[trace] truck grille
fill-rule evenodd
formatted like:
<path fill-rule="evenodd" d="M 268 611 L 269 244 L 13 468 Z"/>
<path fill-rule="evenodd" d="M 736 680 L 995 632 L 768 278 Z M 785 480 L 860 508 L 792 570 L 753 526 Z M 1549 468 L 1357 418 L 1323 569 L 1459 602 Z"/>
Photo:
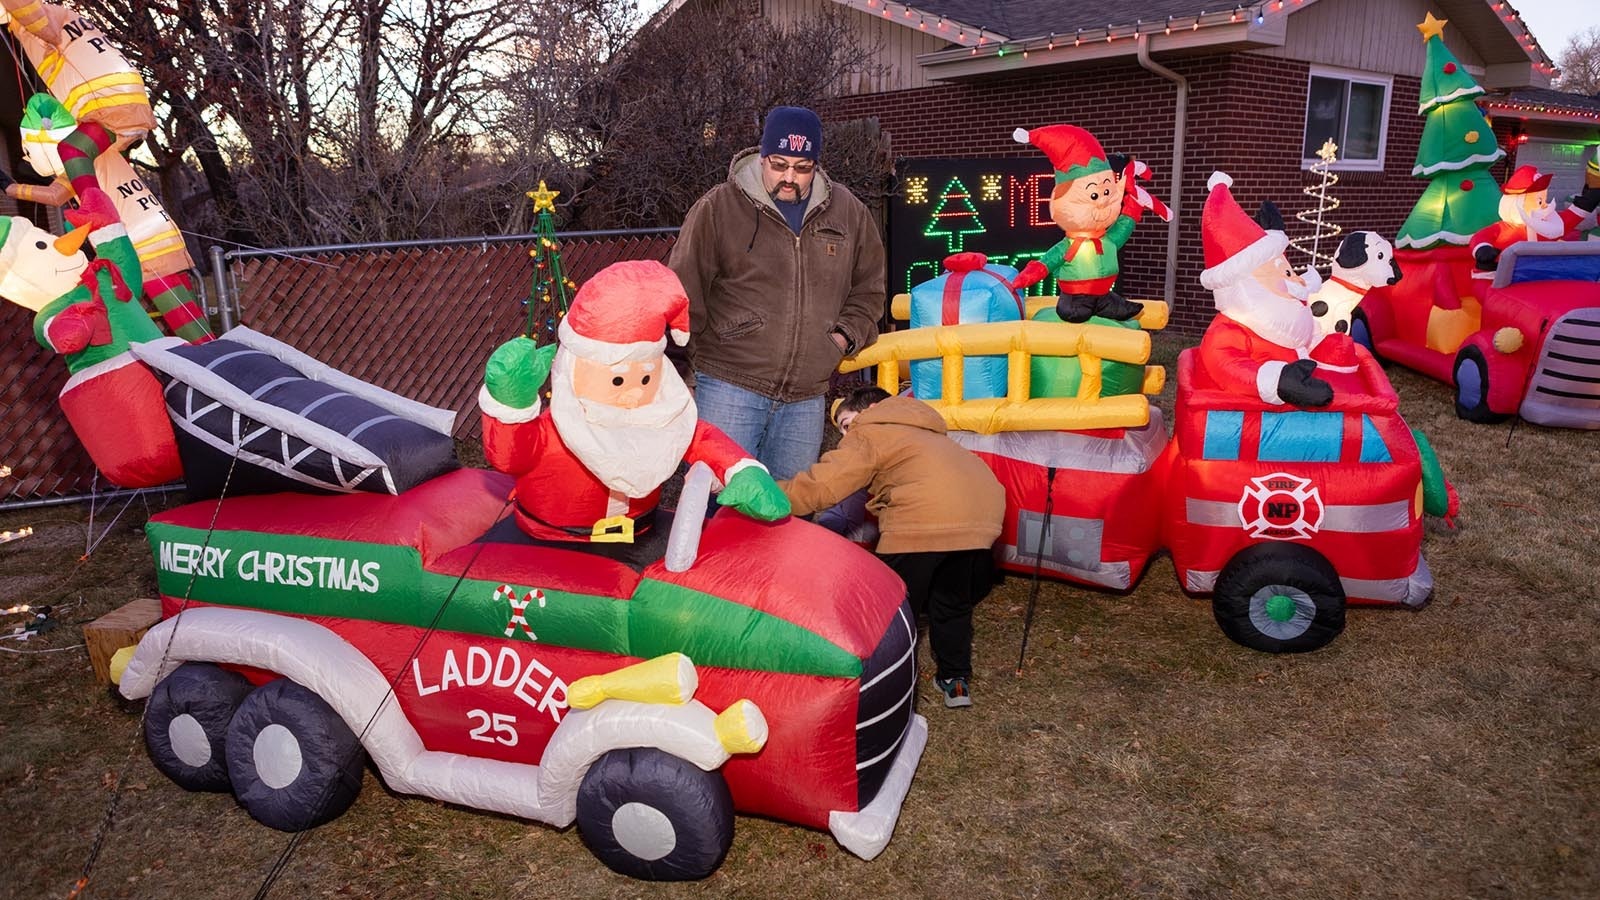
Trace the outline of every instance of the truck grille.
<path fill-rule="evenodd" d="M 856 743 L 858 809 L 866 807 L 877 794 L 907 733 L 914 710 L 916 624 L 909 603 L 903 602 L 871 656 L 864 661 L 860 682 Z"/>
<path fill-rule="evenodd" d="M 1543 346 L 1520 411 L 1523 418 L 1537 424 L 1558 427 L 1600 427 L 1600 307 L 1573 310 L 1557 321 L 1551 329 Z"/>

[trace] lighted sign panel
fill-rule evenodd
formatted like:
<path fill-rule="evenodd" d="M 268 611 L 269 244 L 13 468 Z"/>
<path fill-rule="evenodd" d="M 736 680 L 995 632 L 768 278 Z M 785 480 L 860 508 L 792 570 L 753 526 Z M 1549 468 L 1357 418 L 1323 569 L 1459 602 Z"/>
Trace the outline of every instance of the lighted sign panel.
<path fill-rule="evenodd" d="M 940 275 L 944 258 L 955 252 L 980 251 L 993 263 L 1023 268 L 1028 261 L 1040 257 L 1062 237 L 1060 231 L 1049 219 L 1048 200 L 1055 181 L 1048 161 L 1041 156 L 1032 158 L 966 159 L 909 159 L 898 162 L 901 189 L 891 200 L 889 214 L 889 293 L 909 292 L 910 287 Z M 1041 293 L 1044 283 L 1029 292 Z"/>

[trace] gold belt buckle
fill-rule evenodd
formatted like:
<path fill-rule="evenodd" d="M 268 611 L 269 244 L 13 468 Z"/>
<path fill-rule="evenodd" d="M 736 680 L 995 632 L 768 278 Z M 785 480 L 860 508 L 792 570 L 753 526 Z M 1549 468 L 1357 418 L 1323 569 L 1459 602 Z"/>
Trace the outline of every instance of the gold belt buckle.
<path fill-rule="evenodd" d="M 617 515 L 596 521 L 591 533 L 591 542 L 624 543 L 632 543 L 634 539 L 634 520 L 625 515 Z"/>

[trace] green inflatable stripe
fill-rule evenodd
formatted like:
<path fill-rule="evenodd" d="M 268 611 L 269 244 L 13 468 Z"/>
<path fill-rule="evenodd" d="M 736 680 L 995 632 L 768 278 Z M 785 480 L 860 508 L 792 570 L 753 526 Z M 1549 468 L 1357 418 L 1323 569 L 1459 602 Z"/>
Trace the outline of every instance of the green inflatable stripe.
<path fill-rule="evenodd" d="M 609 597 L 565 592 L 541 588 L 545 602 L 529 597 L 534 585 L 506 585 L 522 600 L 528 600 L 523 619 L 538 638 L 536 643 L 627 655 L 626 624 L 628 601 Z M 508 599 L 498 591 L 503 582 L 462 579 L 425 571 L 422 578 L 425 586 L 427 620 L 417 623 L 425 628 L 441 605 L 445 606 L 437 626 L 442 630 L 506 639 L 506 628 L 513 628 L 510 640 L 531 640 L 523 630 L 511 622 L 512 611 Z"/>
<path fill-rule="evenodd" d="M 666 652 L 682 651 L 697 665 L 849 678 L 860 677 L 862 663 L 856 655 L 799 626 L 769 614 L 689 588 L 648 579 L 641 583 L 629 605 L 630 655 L 648 659 Z"/>
<path fill-rule="evenodd" d="M 499 582 L 458 578 L 423 570 L 417 550 L 403 546 L 247 531 L 214 531 L 208 541 L 204 530 L 151 522 L 146 533 L 156 560 L 158 589 L 168 596 L 283 613 L 351 619 L 515 640 L 531 640 L 519 626 L 506 638 L 513 612 Z M 644 579 L 631 600 L 542 589 L 544 603 L 530 597 L 535 585 L 506 585 L 519 601 L 529 600 L 523 617 L 539 643 L 650 659 L 665 652 L 682 651 L 698 665 L 837 677 L 859 677 L 862 662 L 854 654 L 799 626 L 772 615 L 690 588 Z"/>
<path fill-rule="evenodd" d="M 331 615 L 387 622 L 407 622 L 421 615 L 420 557 L 414 548 L 303 536 L 240 531 L 207 531 L 154 522 L 147 526 L 147 537 L 157 564 L 157 582 L 161 593 L 174 597 L 312 615 Z"/>
<path fill-rule="evenodd" d="M 214 531 L 207 546 L 205 531 L 153 522 L 146 530 L 156 560 L 158 589 L 168 596 L 299 615 L 333 617 L 425 628 L 435 624 L 442 630 L 504 639 L 511 616 L 510 603 L 497 591 L 501 583 L 451 577 L 422 570 L 419 553 L 411 547 L 271 533 L 235 531 Z M 525 618 L 543 643 L 616 653 L 626 652 L 624 600 L 546 590 L 544 606 L 531 601 Z M 520 599 L 531 587 L 511 585 Z M 520 628 L 513 637 L 528 640 Z"/>
<path fill-rule="evenodd" d="M 1423 492 L 1423 505 L 1425 514 L 1433 516 L 1442 516 L 1447 513 L 1449 506 L 1448 492 L 1446 488 L 1446 480 L 1436 453 L 1427 439 L 1421 431 L 1415 428 L 1410 428 L 1418 447 L 1421 465 Z"/>

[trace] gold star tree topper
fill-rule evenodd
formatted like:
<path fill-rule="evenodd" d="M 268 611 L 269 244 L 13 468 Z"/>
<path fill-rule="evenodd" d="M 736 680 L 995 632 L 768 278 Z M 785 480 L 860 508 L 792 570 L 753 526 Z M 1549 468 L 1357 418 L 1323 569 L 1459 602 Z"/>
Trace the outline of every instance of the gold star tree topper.
<path fill-rule="evenodd" d="M 1421 34 L 1424 42 L 1433 37 L 1440 37 L 1448 20 L 1436 18 L 1430 10 L 1426 15 L 1425 21 L 1415 26 Z"/>
<path fill-rule="evenodd" d="M 541 211 L 548 211 L 553 213 L 555 209 L 554 202 L 561 192 L 549 190 L 546 185 L 545 181 L 541 180 L 537 191 L 530 191 L 525 194 L 534 201 L 533 211 L 537 213 Z"/>

